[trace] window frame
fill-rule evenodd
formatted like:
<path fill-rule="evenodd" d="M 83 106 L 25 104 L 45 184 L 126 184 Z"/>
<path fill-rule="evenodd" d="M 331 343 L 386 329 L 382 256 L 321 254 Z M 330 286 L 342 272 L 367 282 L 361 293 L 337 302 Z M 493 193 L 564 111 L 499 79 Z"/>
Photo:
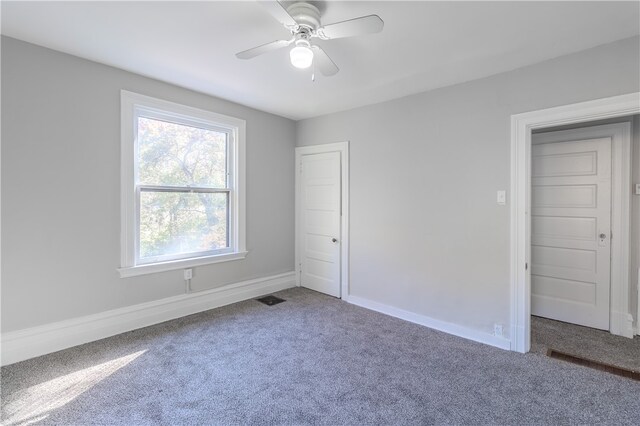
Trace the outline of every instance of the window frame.
<path fill-rule="evenodd" d="M 121 96 L 121 266 L 118 270 L 121 278 L 173 270 L 246 258 L 245 183 L 245 146 L 246 124 L 244 120 L 123 90 Z M 168 187 L 164 189 L 180 192 L 191 191 L 224 192 L 228 193 L 227 230 L 229 246 L 223 249 L 172 256 L 159 256 L 155 258 L 140 260 L 139 255 L 139 242 L 140 194 L 143 188 L 160 190 L 163 185 L 142 185 L 136 182 L 138 153 L 137 132 L 137 123 L 140 116 L 152 119 L 222 132 L 227 135 L 227 170 L 228 176 L 226 188 L 182 187 Z"/>

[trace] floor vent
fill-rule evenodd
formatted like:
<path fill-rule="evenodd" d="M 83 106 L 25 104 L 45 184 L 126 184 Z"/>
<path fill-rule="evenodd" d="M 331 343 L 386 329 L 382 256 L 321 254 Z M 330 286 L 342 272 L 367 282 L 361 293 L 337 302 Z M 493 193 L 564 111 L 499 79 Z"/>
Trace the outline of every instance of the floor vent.
<path fill-rule="evenodd" d="M 272 306 L 280 303 L 285 302 L 285 300 L 278 297 L 271 295 L 270 295 L 257 299 L 256 300 L 260 302 L 269 306 Z"/>
<path fill-rule="evenodd" d="M 549 357 L 569 362 L 591 368 L 607 372 L 616 375 L 640 381 L 640 372 L 626 369 L 592 360 L 587 359 L 577 356 L 561 352 L 549 348 L 547 354 Z"/>

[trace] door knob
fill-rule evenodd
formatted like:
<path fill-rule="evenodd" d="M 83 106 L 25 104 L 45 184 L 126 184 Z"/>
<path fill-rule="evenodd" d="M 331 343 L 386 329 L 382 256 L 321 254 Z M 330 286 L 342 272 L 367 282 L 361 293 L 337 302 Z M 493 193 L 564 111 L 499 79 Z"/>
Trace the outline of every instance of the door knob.
<path fill-rule="evenodd" d="M 332 242 L 335 243 L 339 241 L 335 238 L 332 238 Z"/>
<path fill-rule="evenodd" d="M 598 246 L 601 247 L 606 247 L 607 243 L 606 241 L 607 235 L 606 233 L 600 233 L 599 235 Z"/>

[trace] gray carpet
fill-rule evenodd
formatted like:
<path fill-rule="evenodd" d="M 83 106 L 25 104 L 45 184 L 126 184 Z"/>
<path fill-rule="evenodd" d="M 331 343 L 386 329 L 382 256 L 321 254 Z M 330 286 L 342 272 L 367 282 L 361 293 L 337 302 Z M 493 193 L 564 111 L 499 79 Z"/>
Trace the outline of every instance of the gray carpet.
<path fill-rule="evenodd" d="M 588 359 L 631 370 L 640 372 L 640 336 L 631 339 L 613 335 L 609 332 L 533 316 L 531 323 L 531 352 L 546 354 L 549 348 Z"/>
<path fill-rule="evenodd" d="M 288 301 L 269 307 L 252 300 L 142 329 L 2 368 L 2 414 L 4 424 L 33 422 L 59 425 L 306 424 L 520 424 L 640 424 L 639 382 L 549 358 L 536 353 L 521 355 L 465 340 L 348 304 L 339 300 L 304 289 L 291 289 L 277 294 Z"/>

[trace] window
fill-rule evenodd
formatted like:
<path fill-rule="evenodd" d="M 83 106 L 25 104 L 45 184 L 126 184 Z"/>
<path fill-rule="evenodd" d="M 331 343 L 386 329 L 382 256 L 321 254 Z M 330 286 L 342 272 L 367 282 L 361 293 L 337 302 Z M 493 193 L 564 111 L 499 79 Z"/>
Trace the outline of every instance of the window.
<path fill-rule="evenodd" d="M 122 260 L 122 266 L 119 271 L 122 277 L 144 274 L 244 258 L 246 254 L 244 231 L 244 143 L 245 121 L 129 92 L 123 90 L 121 95 L 122 117 Z"/>

